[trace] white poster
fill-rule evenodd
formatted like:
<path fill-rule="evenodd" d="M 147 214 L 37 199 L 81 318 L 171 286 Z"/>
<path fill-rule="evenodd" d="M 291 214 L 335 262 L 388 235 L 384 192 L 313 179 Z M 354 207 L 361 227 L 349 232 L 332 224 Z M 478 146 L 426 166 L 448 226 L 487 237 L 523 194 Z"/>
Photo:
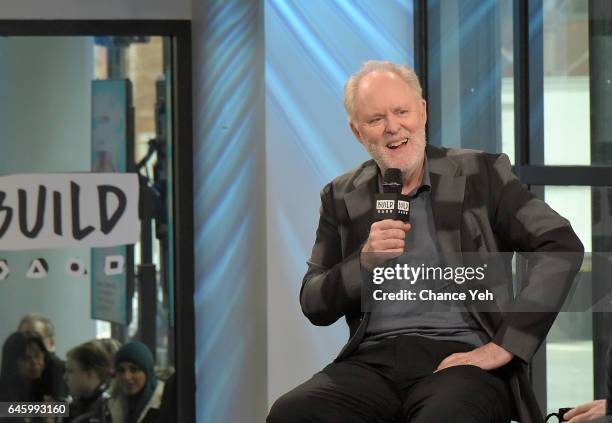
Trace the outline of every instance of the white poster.
<path fill-rule="evenodd" d="M 57 173 L 55 174 L 18 174 L 0 177 L 0 251 L 7 251 L 75 247 L 109 247 L 136 243 L 139 239 L 140 229 L 138 214 L 138 174 L 118 173 Z"/>

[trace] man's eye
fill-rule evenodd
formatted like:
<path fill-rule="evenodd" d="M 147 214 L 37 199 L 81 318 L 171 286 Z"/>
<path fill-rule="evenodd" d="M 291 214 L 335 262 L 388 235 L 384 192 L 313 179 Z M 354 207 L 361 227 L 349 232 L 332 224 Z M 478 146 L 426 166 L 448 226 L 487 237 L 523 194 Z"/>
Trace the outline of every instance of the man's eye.
<path fill-rule="evenodd" d="M 369 122 L 369 123 L 373 124 L 371 123 L 376 123 L 380 121 L 382 119 L 379 117 L 375 117 L 377 118 L 372 118 Z"/>

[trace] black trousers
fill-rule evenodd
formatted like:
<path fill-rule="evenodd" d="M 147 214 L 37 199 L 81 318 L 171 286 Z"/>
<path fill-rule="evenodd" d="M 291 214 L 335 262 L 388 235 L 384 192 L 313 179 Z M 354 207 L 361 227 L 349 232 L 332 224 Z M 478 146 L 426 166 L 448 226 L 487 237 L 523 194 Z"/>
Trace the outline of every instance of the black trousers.
<path fill-rule="evenodd" d="M 434 373 L 439 363 L 451 353 L 472 351 L 473 346 L 458 342 L 438 341 L 416 336 L 399 336 L 359 350 L 340 362 L 330 364 L 307 381 L 282 396 L 273 404 L 267 419 L 268 423 L 414 423 L 476 422 L 485 423 L 509 423 L 513 412 L 513 402 L 504 369 L 485 371 L 475 366 L 456 366 Z"/>

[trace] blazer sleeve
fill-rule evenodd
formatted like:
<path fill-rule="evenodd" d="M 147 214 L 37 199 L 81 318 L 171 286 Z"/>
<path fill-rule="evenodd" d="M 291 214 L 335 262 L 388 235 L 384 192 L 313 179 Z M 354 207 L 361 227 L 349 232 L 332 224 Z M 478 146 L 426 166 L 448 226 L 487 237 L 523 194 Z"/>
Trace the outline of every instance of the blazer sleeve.
<path fill-rule="evenodd" d="M 316 233 L 316 238 L 308 264 L 308 269 L 303 279 L 300 294 L 300 301 L 303 312 L 312 323 L 320 326 L 332 324 L 341 317 L 349 313 L 359 312 L 361 305 L 361 284 L 360 249 L 345 257 L 343 253 L 340 227 L 334 207 L 333 188 L 331 182 L 321 192 L 321 202 L 319 223 Z"/>
<path fill-rule="evenodd" d="M 494 231 L 502 244 L 517 252 L 529 252 L 528 267 L 520 289 L 510 311 L 505 315 L 502 323 L 494 337 L 493 341 L 528 363 L 545 338 L 556 317 L 569 291 L 582 262 L 584 250 L 582 243 L 572 229 L 570 223 L 532 193 L 526 189 L 512 172 L 509 159 L 505 154 L 491 156 L 490 174 L 492 203 L 494 207 Z"/>

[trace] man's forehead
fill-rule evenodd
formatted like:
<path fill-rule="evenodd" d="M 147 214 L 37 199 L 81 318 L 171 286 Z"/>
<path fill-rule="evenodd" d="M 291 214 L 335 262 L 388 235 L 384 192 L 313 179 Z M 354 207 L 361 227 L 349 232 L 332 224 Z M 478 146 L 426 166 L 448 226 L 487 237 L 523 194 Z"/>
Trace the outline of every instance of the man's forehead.
<path fill-rule="evenodd" d="M 410 85 L 395 74 L 388 72 L 383 73 L 379 72 L 374 72 L 365 76 L 359 83 L 357 91 L 357 100 L 363 103 L 370 104 L 380 103 L 390 100 L 390 95 L 395 100 L 401 100 L 402 98 L 408 101 L 416 99 L 416 95 Z"/>
<path fill-rule="evenodd" d="M 359 82 L 359 88 L 366 88 L 380 83 L 397 81 L 398 82 L 404 82 L 396 73 L 386 70 L 375 70 L 363 76 Z"/>
<path fill-rule="evenodd" d="M 40 333 L 44 333 L 44 329 L 45 329 L 44 325 L 41 321 L 35 320 L 37 321 L 27 321 L 23 323 L 22 324 L 20 330 L 23 331 L 28 331 Z"/>
<path fill-rule="evenodd" d="M 374 71 L 364 76 L 359 82 L 358 87 L 358 92 L 376 92 L 384 88 L 408 92 L 413 95 L 417 95 L 413 87 L 404 79 L 399 75 L 390 71 Z"/>

